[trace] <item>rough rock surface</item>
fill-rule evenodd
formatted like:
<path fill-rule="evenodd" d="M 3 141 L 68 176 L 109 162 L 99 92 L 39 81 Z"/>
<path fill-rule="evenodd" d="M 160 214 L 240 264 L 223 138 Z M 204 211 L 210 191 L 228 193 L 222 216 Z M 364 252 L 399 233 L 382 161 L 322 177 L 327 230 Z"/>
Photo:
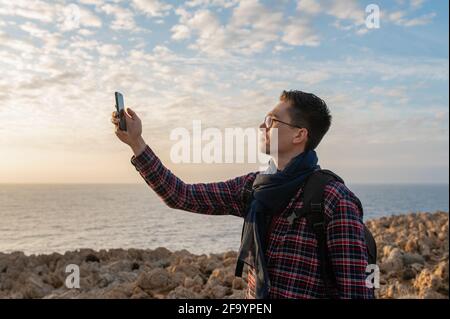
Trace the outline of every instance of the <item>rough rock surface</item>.
<path fill-rule="evenodd" d="M 0 298 L 190 298 L 243 298 L 247 287 L 245 267 L 243 278 L 236 278 L 234 274 L 237 253 L 233 251 L 217 254 L 194 255 L 185 250 L 172 252 L 162 247 L 153 250 L 127 249 L 117 249 L 94 251 L 90 249 L 83 249 L 62 254 L 35 255 L 27 256 L 20 251 L 8 254 L 0 253 Z M 449 280 L 449 239 L 448 235 L 449 215 L 444 212 L 431 213 L 418 213 L 386 217 L 368 221 L 367 225 L 373 233 L 378 245 L 378 262 L 381 274 L 381 286 L 376 293 L 378 298 L 448 298 Z M 68 264 L 80 265 L 80 288 L 68 289 L 65 284 L 68 275 L 65 271 Z"/>

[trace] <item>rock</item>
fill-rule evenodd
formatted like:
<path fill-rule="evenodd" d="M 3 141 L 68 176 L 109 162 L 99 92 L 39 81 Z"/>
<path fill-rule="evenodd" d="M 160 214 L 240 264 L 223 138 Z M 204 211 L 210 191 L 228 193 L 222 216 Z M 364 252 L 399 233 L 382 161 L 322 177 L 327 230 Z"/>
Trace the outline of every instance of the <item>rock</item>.
<path fill-rule="evenodd" d="M 194 280 L 190 277 L 185 277 L 185 280 L 184 285 L 186 288 L 190 288 L 194 286 Z"/>
<path fill-rule="evenodd" d="M 230 290 L 229 288 L 222 286 L 214 286 L 211 291 L 212 293 L 213 298 L 223 298 Z"/>
<path fill-rule="evenodd" d="M 428 289 L 437 290 L 439 287 L 442 281 L 439 277 L 435 275 L 428 269 L 424 269 L 416 278 L 413 284 L 413 286 L 419 290 L 423 294 L 424 291 Z"/>
<path fill-rule="evenodd" d="M 218 268 L 214 270 L 211 275 L 210 278 L 211 280 L 211 277 L 215 277 L 218 281 L 218 282 L 222 284 L 224 283 L 225 275 L 226 275 L 224 269 L 220 268 Z"/>
<path fill-rule="evenodd" d="M 390 245 L 386 245 L 382 246 L 382 252 L 381 257 L 386 256 L 386 257 L 390 255 L 391 252 L 394 247 Z"/>
<path fill-rule="evenodd" d="M 448 231 L 447 233 L 443 232 L 440 232 L 438 235 L 438 239 L 442 241 L 443 241 L 448 238 Z"/>
<path fill-rule="evenodd" d="M 203 289 L 203 286 L 201 285 L 195 284 L 197 285 L 195 285 L 191 288 L 190 289 L 195 292 L 199 294 L 200 294 Z"/>
<path fill-rule="evenodd" d="M 407 252 L 411 252 L 411 253 L 416 251 L 418 247 L 417 248 L 417 244 L 415 240 L 411 239 L 409 239 L 406 244 L 405 247 L 405 251 Z"/>
<path fill-rule="evenodd" d="M 436 267 L 434 271 L 434 275 L 438 276 L 441 279 L 448 282 L 449 276 L 449 266 L 448 259 L 447 261 L 443 261 L 439 263 Z"/>
<path fill-rule="evenodd" d="M 403 259 L 403 264 L 405 265 L 409 265 L 417 263 L 420 264 L 425 264 L 425 260 L 421 255 L 413 253 L 404 253 L 402 257 Z"/>
<path fill-rule="evenodd" d="M 180 264 L 178 265 L 172 266 L 168 268 L 169 272 L 181 272 L 185 274 L 185 276 L 187 276 L 192 278 L 200 274 L 200 270 L 199 267 L 191 264 Z"/>
<path fill-rule="evenodd" d="M 112 249 L 95 251 L 91 249 L 82 249 L 61 254 L 33 255 L 27 256 L 22 252 L 0 253 L 0 298 L 130 298 L 137 299 L 160 298 L 243 298 L 247 293 L 248 268 L 245 264 L 242 278 L 234 276 L 237 252 L 228 251 L 221 254 L 195 255 L 186 250 L 173 252 L 163 247 L 155 249 Z M 449 268 L 448 212 L 418 213 L 386 217 L 366 222 L 377 242 L 381 275 L 380 281 L 381 287 L 375 291 L 377 298 L 449 298 Z M 67 289 L 65 285 L 66 274 L 65 267 L 69 264 L 80 265 L 80 289 Z"/>
<path fill-rule="evenodd" d="M 45 275 L 43 279 L 43 282 L 50 285 L 54 288 L 59 288 L 63 286 L 64 282 L 63 278 L 60 276 L 54 273 L 50 273 L 46 275 Z"/>
<path fill-rule="evenodd" d="M 140 267 L 139 263 L 135 262 L 132 264 L 131 270 L 133 271 L 134 270 L 138 270 Z"/>
<path fill-rule="evenodd" d="M 117 285 L 105 291 L 101 296 L 101 298 L 110 299 L 125 299 L 130 298 L 133 292 L 134 285 L 130 283 L 127 284 L 125 284 Z"/>
<path fill-rule="evenodd" d="M 229 257 L 225 259 L 224 258 L 223 264 L 225 267 L 229 266 L 233 265 L 232 266 L 236 265 L 237 259 L 236 257 Z"/>
<path fill-rule="evenodd" d="M 233 290 L 231 295 L 223 297 L 226 299 L 244 299 L 245 297 L 245 290 Z"/>
<path fill-rule="evenodd" d="M 410 268 L 417 274 L 421 272 L 424 267 L 424 265 L 422 264 L 415 263 L 411 265 Z"/>
<path fill-rule="evenodd" d="M 199 297 L 199 295 L 193 291 L 181 286 L 178 286 L 173 290 L 168 293 L 166 298 L 169 299 L 198 299 Z"/>
<path fill-rule="evenodd" d="M 430 247 L 426 244 L 425 243 L 421 243 L 420 245 L 419 243 L 419 249 L 420 253 L 423 257 L 427 259 L 430 255 L 431 251 Z"/>
<path fill-rule="evenodd" d="M 42 298 L 53 290 L 53 287 L 47 284 L 43 283 L 41 279 L 37 276 L 34 274 L 27 274 L 22 277 L 26 278 L 24 284 L 24 285 L 21 290 L 22 293 L 24 298 L 32 299 L 37 298 Z"/>
<path fill-rule="evenodd" d="M 230 290 L 229 288 L 219 285 L 206 285 L 202 292 L 202 295 L 206 298 L 220 299 L 225 297 Z"/>
<path fill-rule="evenodd" d="M 188 277 L 185 278 L 184 286 L 187 288 L 190 288 L 196 286 L 201 286 L 205 283 L 200 275 L 196 275 L 194 278 Z"/>
<path fill-rule="evenodd" d="M 79 297 L 80 295 L 80 291 L 77 289 L 70 289 L 60 292 L 55 292 L 45 296 L 43 299 L 74 299 Z"/>
<path fill-rule="evenodd" d="M 105 271 L 109 273 L 114 273 L 122 271 L 128 271 L 132 270 L 132 265 L 131 261 L 125 260 L 118 260 L 110 263 L 102 268 L 102 271 Z"/>
<path fill-rule="evenodd" d="M 100 260 L 97 256 L 93 254 L 90 254 L 86 256 L 85 261 L 88 262 L 100 262 Z"/>
<path fill-rule="evenodd" d="M 421 297 L 424 299 L 448 299 L 448 296 L 444 295 L 430 289 L 426 289 L 419 297 Z"/>
<path fill-rule="evenodd" d="M 134 272 L 126 271 L 122 271 L 115 273 L 111 273 L 113 276 L 115 281 L 120 282 L 118 283 L 132 282 L 136 280 L 138 276 L 138 273 Z"/>
<path fill-rule="evenodd" d="M 172 274 L 171 279 L 174 285 L 178 285 L 176 286 L 182 285 L 184 284 L 186 276 L 184 273 L 180 272 L 176 272 Z"/>
<path fill-rule="evenodd" d="M 237 252 L 235 251 L 228 251 L 223 254 L 223 258 L 224 260 L 230 258 L 237 258 Z"/>
<path fill-rule="evenodd" d="M 233 282 L 235 278 L 235 274 L 233 273 L 227 273 L 224 278 L 224 285 L 228 287 L 232 287 Z"/>
<path fill-rule="evenodd" d="M 162 268 L 157 268 L 147 273 L 141 273 L 137 280 L 137 285 L 142 289 L 147 292 L 156 289 L 168 289 L 172 288 L 173 283 L 168 271 Z"/>
<path fill-rule="evenodd" d="M 407 268 L 403 270 L 402 275 L 402 279 L 405 280 L 410 280 L 415 278 L 416 274 L 416 273 L 413 269 L 409 268 Z"/>
<path fill-rule="evenodd" d="M 403 262 L 403 257 L 404 253 L 398 248 L 395 248 L 390 251 L 388 258 L 380 265 L 380 269 L 385 272 L 393 272 L 398 271 L 402 269 L 404 265 Z"/>
<path fill-rule="evenodd" d="M 133 299 L 150 299 L 152 298 L 152 294 L 149 294 L 143 290 L 139 287 L 135 287 L 133 290 L 132 294 L 130 298 Z"/>
<path fill-rule="evenodd" d="M 172 254 L 171 251 L 163 247 L 158 247 L 157 249 L 150 251 L 146 252 L 145 257 L 145 259 L 150 260 L 162 260 L 171 258 Z"/>
<path fill-rule="evenodd" d="M 200 268 L 203 273 L 208 274 L 212 273 L 214 270 L 221 267 L 221 263 L 220 262 L 217 258 L 213 257 L 210 257 L 206 259 L 201 261 L 200 264 Z"/>
<path fill-rule="evenodd" d="M 232 286 L 233 290 L 241 290 L 246 288 L 246 284 L 242 278 L 240 277 L 235 277 L 232 283 Z"/>

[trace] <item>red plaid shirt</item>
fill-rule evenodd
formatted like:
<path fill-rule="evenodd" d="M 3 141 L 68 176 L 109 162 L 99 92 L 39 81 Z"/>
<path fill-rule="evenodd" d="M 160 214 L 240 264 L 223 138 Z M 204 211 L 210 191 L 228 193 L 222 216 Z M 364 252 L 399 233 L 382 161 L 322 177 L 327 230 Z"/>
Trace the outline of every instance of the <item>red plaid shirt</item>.
<path fill-rule="evenodd" d="M 305 218 L 297 218 L 291 226 L 286 218 L 292 213 L 293 208 L 301 208 L 303 204 L 301 198 L 302 188 L 300 188 L 287 207 L 274 218 L 267 247 L 267 267 L 271 283 L 269 298 L 325 298 L 324 286 L 321 277 L 319 265 L 317 242 L 314 234 L 307 224 Z M 355 196 L 344 184 L 333 181 L 326 186 L 324 193 L 325 219 L 327 226 L 327 246 L 336 280 L 336 288 L 330 293 L 337 298 L 373 298 L 373 290 L 366 287 L 365 281 L 366 277 L 365 270 L 368 262 L 362 218 L 362 209 L 358 204 Z M 250 189 L 258 172 L 254 172 L 222 182 L 208 183 L 186 184 L 165 167 L 151 149 L 147 146 L 144 152 L 131 158 L 131 162 L 147 183 L 162 199 L 169 207 L 202 214 L 217 215 L 224 215 L 228 214 L 243 217 L 245 205 L 243 194 L 244 188 Z M 248 287 L 245 298 L 254 298 L 255 284 L 255 270 L 248 266 Z"/>

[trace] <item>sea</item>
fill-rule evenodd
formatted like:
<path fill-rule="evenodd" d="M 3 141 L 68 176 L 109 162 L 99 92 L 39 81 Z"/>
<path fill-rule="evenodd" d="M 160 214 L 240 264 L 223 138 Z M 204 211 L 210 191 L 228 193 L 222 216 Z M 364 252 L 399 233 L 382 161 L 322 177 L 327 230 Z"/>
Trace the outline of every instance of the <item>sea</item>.
<path fill-rule="evenodd" d="M 196 254 L 218 253 L 239 249 L 243 219 L 235 216 L 221 215 L 203 215 L 169 208 L 144 182 L 143 184 L 0 184 L 0 252 L 7 253 L 21 250 L 26 254 L 41 254 L 88 248 L 96 249 L 129 248 L 154 249 L 158 247 L 165 247 L 173 251 L 185 249 Z M 360 199 L 364 208 L 364 220 L 413 212 L 422 212 L 449 211 L 449 184 L 349 184 L 348 186 Z"/>

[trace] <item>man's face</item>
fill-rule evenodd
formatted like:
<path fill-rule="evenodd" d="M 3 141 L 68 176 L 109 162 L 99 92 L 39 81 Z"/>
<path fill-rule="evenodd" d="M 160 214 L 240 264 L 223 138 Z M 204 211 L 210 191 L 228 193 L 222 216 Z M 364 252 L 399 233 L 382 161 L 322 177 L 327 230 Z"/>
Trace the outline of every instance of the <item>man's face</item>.
<path fill-rule="evenodd" d="M 270 141 L 276 138 L 275 129 L 277 129 L 278 141 L 278 154 L 285 154 L 289 153 L 299 146 L 299 144 L 306 143 L 306 134 L 305 129 L 302 129 L 279 122 L 280 121 L 295 125 L 292 120 L 289 111 L 291 106 L 289 102 L 285 101 L 280 101 L 268 114 L 274 119 L 270 128 L 266 127 L 264 121 L 259 127 L 262 131 L 260 143 L 260 151 L 266 154 L 270 154 Z"/>

